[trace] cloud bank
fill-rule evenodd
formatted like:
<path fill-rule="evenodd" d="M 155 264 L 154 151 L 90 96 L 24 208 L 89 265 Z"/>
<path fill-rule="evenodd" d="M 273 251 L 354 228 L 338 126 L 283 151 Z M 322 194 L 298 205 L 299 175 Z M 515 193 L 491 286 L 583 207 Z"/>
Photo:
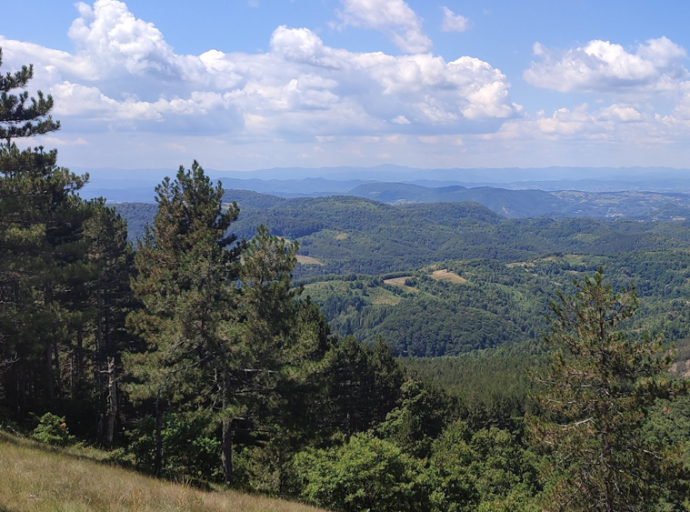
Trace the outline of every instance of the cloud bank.
<path fill-rule="evenodd" d="M 326 46 L 316 33 L 306 28 L 277 27 L 271 36 L 269 52 L 259 54 L 227 53 L 212 49 L 200 55 L 177 55 L 154 25 L 134 17 L 123 3 L 116 0 L 98 0 L 93 6 L 77 3 L 79 15 L 68 32 L 77 49 L 73 54 L 0 38 L 8 64 L 35 63 L 37 85 L 56 99 L 55 113 L 63 118 L 80 117 L 95 125 L 93 129 L 132 128 L 176 133 L 203 119 L 209 130 L 257 136 L 303 137 L 341 134 L 358 135 L 385 134 L 405 125 L 408 131 L 473 131 L 472 122 L 515 117 L 521 108 L 510 101 L 507 77 L 487 63 L 473 57 L 462 57 L 451 62 L 429 53 L 395 56 L 379 53 L 358 53 Z M 403 1 L 383 2 L 352 0 L 343 3 L 343 18 L 381 27 L 404 27 L 409 49 L 420 49 L 427 44 L 418 37 L 419 20 Z"/>
<path fill-rule="evenodd" d="M 550 50 L 538 43 L 534 44 L 534 54 L 542 60 L 532 63 L 530 68 L 524 72 L 524 79 L 533 86 L 565 92 L 581 91 L 588 92 L 605 92 L 654 93 L 677 90 L 679 82 L 687 79 L 688 72 L 682 64 L 687 54 L 685 50 L 664 36 L 639 45 L 634 53 L 627 51 L 623 46 L 606 41 L 598 40 L 590 41 L 587 45 L 562 52 Z"/>
<path fill-rule="evenodd" d="M 576 147 L 581 164 L 585 149 L 595 156 L 604 148 L 618 159 L 618 165 L 641 163 L 638 155 L 648 158 L 673 155 L 657 163 L 672 166 L 686 150 L 666 151 L 670 146 L 686 147 L 690 132 L 690 78 L 685 67 L 686 50 L 666 37 L 651 39 L 630 49 L 610 41 L 595 40 L 567 50 L 553 50 L 535 42 L 533 61 L 522 76 L 533 87 L 562 92 L 563 106 L 548 112 L 527 112 L 510 97 L 510 81 L 500 69 L 471 55 L 448 60 L 432 52 L 432 43 L 423 30 L 423 21 L 404 0 L 342 0 L 336 12 L 340 31 L 355 26 L 380 31 L 397 44 L 402 53 L 393 55 L 378 51 L 360 52 L 329 46 L 315 29 L 280 25 L 273 30 L 265 52 L 247 53 L 211 49 L 199 55 L 178 55 L 155 25 L 134 16 L 123 1 L 99 0 L 92 4 L 77 3 L 77 16 L 68 31 L 75 51 L 67 52 L 0 37 L 6 71 L 31 62 L 36 67 L 33 86 L 55 97 L 55 116 L 62 119 L 65 133 L 43 141 L 87 162 L 100 162 L 106 154 L 113 160 L 105 165 L 135 166 L 178 164 L 180 155 L 192 155 L 219 167 L 253 168 L 274 165 L 365 165 L 386 161 L 421 166 L 496 166 L 573 164 L 571 150 Z M 442 31 L 466 31 L 469 21 L 443 6 Z M 573 93 L 580 95 L 576 105 L 569 96 Z M 613 161 L 603 160 L 598 165 L 612 165 Z M 656 107 L 661 97 L 665 110 Z M 163 154 L 168 160 L 156 164 Z"/>

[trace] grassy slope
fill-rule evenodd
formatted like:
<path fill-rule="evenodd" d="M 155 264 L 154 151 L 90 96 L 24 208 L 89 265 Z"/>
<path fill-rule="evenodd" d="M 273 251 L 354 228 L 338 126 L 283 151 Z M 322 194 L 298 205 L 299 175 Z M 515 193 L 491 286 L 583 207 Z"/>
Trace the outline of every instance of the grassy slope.
<path fill-rule="evenodd" d="M 0 432 L 0 512 L 87 511 L 206 511 L 251 512 L 318 512 L 318 509 L 295 503 L 231 492 L 203 492 L 190 487 L 158 480 L 121 468 L 98 462 L 98 455 L 84 451 L 54 449 Z"/>

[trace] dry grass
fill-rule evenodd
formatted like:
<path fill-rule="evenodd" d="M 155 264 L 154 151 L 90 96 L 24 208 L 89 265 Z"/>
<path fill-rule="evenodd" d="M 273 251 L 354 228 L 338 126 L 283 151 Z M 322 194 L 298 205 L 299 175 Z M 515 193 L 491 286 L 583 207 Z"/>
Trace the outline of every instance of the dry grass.
<path fill-rule="evenodd" d="M 457 274 L 446 269 L 434 271 L 431 275 L 432 279 L 437 280 L 446 280 L 456 284 L 466 284 L 467 280 Z"/>
<path fill-rule="evenodd" d="M 346 239 L 350 236 L 346 233 L 339 233 L 335 238 L 336 240 L 340 240 L 341 241 Z"/>
<path fill-rule="evenodd" d="M 418 291 L 416 288 L 408 286 L 404 282 L 412 276 L 405 276 L 403 277 L 393 278 L 382 281 L 386 284 L 400 287 L 401 288 L 410 293 L 415 293 Z"/>
<path fill-rule="evenodd" d="M 505 266 L 508 268 L 521 267 L 525 268 L 534 266 L 534 262 L 515 262 L 511 263 L 507 263 Z"/>
<path fill-rule="evenodd" d="M 299 263 L 305 265 L 316 265 L 323 266 L 324 264 L 318 260 L 312 257 L 301 255 L 297 255 L 296 258 L 298 262 Z"/>
<path fill-rule="evenodd" d="M 134 472 L 85 458 L 72 451 L 51 449 L 30 441 L 14 437 L 0 432 L 0 512 L 46 512 L 118 511 L 241 512 L 318 512 L 318 509 L 295 503 L 231 492 L 203 492 L 187 486 L 165 482 L 141 475 Z"/>

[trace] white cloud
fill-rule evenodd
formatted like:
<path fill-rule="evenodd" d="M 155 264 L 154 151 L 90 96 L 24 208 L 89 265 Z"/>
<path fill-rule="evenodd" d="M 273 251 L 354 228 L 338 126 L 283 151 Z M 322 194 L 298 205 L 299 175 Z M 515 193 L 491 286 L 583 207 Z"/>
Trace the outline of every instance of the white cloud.
<path fill-rule="evenodd" d="M 462 32 L 466 30 L 469 25 L 469 21 L 466 17 L 456 14 L 451 10 L 447 7 L 443 6 L 441 8 L 444 14 L 444 18 L 441 26 L 441 30 L 447 32 L 451 31 Z"/>
<path fill-rule="evenodd" d="M 534 54 L 540 58 L 540 62 L 533 62 L 530 68 L 524 72 L 524 79 L 534 86 L 553 89 L 563 92 L 581 91 L 588 92 L 615 92 L 632 94 L 649 93 L 677 90 L 679 83 L 687 78 L 688 74 L 682 63 L 686 55 L 685 50 L 664 36 L 639 45 L 633 54 L 620 45 L 600 40 L 594 40 L 583 46 L 560 53 L 547 49 L 538 43 L 534 44 Z"/>
<path fill-rule="evenodd" d="M 500 120 L 486 129 L 496 130 L 501 121 L 518 115 L 520 108 L 509 100 L 507 77 L 487 63 L 468 56 L 450 62 L 428 53 L 394 56 L 381 53 L 358 53 L 327 46 L 311 29 L 280 26 L 271 35 L 268 53 L 225 53 L 214 49 L 197 56 L 176 54 L 156 27 L 131 15 L 124 3 L 114 0 L 97 0 L 93 6 L 77 3 L 79 14 L 69 32 L 78 50 L 72 54 L 0 37 L 6 64 L 14 67 L 33 61 L 37 75 L 34 84 L 55 97 L 55 114 L 63 119 L 63 127 L 88 124 L 90 130 L 184 133 L 231 134 L 239 140 L 244 136 L 273 138 L 302 139 L 318 136 L 382 134 L 392 133 L 406 122 L 418 133 L 476 131 L 472 124 L 478 120 Z M 420 21 L 404 2 L 360 2 L 345 2 L 345 6 L 369 5 L 368 18 L 373 24 L 383 4 L 383 24 L 419 28 Z"/>
<path fill-rule="evenodd" d="M 129 11 L 124 3 L 116 0 L 98 0 L 93 7 L 81 2 L 75 4 L 81 16 L 75 20 L 69 30 L 69 35 L 76 45 L 78 53 L 87 57 L 83 60 L 91 65 L 83 73 L 97 73 L 92 79 L 102 78 L 112 71 L 123 67 L 132 74 L 155 73 L 164 76 L 177 75 L 180 70 L 172 49 L 165 41 L 162 34 L 154 25 L 135 18 Z"/>
<path fill-rule="evenodd" d="M 675 140 L 687 140 L 690 136 L 690 124 L 667 116 L 663 118 L 650 112 L 641 112 L 630 105 L 614 104 L 593 110 L 585 103 L 572 108 L 557 108 L 549 117 L 541 110 L 535 118 L 524 117 L 505 122 L 499 131 L 493 134 L 483 134 L 476 136 L 482 140 L 501 141 L 509 141 L 522 146 L 547 142 L 564 144 L 575 143 L 571 148 L 577 148 L 580 153 L 587 151 L 593 154 L 614 148 L 618 151 L 624 151 L 625 156 L 637 155 L 648 159 L 657 150 L 665 151 L 668 144 Z M 641 165 L 630 160 L 627 165 Z"/>
<path fill-rule="evenodd" d="M 600 111 L 600 117 L 606 119 L 618 120 L 624 122 L 642 121 L 642 114 L 632 107 L 614 104 Z"/>
<path fill-rule="evenodd" d="M 378 30 L 386 34 L 402 51 L 410 53 L 422 53 L 431 51 L 432 41 L 422 32 L 422 21 L 404 0 L 341 0 L 341 8 L 338 12 L 338 16 L 342 21 L 344 25 L 361 26 Z"/>

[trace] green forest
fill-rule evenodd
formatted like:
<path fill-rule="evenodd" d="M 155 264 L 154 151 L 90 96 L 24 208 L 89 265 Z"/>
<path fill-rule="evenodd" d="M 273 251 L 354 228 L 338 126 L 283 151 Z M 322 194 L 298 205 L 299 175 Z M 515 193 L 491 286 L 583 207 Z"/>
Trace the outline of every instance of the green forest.
<path fill-rule="evenodd" d="M 80 443 L 108 451 L 108 463 L 204 489 L 234 489 L 299 501 L 342 512 L 571 511 L 690 510 L 690 401 L 686 379 L 690 233 L 686 222 L 603 221 L 590 219 L 506 219 L 476 203 L 389 205 L 354 197 L 289 200 L 222 189 L 195 160 L 156 186 L 156 205 L 109 205 L 105 198 L 84 201 L 78 193 L 89 180 L 58 165 L 58 151 L 24 145 L 28 139 L 60 129 L 50 96 L 23 92 L 33 77 L 31 65 L 0 78 L 0 430 L 57 447 Z"/>

